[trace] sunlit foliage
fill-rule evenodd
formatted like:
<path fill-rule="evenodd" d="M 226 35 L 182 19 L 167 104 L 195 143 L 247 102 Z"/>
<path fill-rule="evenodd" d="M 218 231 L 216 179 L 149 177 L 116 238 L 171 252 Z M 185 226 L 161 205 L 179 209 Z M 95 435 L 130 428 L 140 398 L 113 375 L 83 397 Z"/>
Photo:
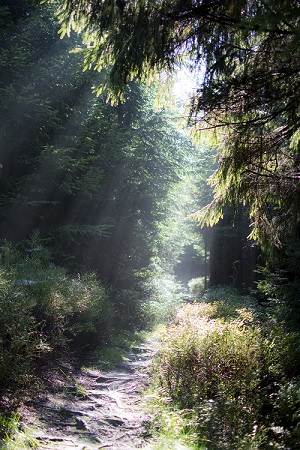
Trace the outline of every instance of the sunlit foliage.
<path fill-rule="evenodd" d="M 211 450 L 236 448 L 246 450 L 264 448 L 297 448 L 299 441 L 297 426 L 299 418 L 299 378 L 290 378 L 291 358 L 297 358 L 297 343 L 300 333 L 289 333 L 276 323 L 276 313 L 273 317 L 273 324 L 268 321 L 264 311 L 251 297 L 242 297 L 234 290 L 227 288 L 219 288 L 206 293 L 200 302 L 186 305 L 179 310 L 171 325 L 159 334 L 160 346 L 154 363 L 153 372 L 157 385 L 153 399 L 156 425 L 164 427 L 163 436 L 168 428 L 167 417 L 177 416 L 177 435 L 182 432 L 190 435 L 191 442 Z M 294 359 L 293 367 L 297 371 L 297 364 Z M 287 419 L 287 407 L 291 413 Z"/>
<path fill-rule="evenodd" d="M 77 341 L 81 343 L 79 351 L 91 348 L 96 344 L 107 340 L 112 320 L 112 308 L 106 288 L 91 274 L 79 275 L 75 278 L 68 277 L 64 269 L 56 266 L 51 262 L 49 251 L 44 248 L 35 236 L 31 241 L 23 243 L 24 247 L 17 248 L 8 243 L 1 248 L 0 259 L 1 274 L 0 283 L 1 299 L 0 303 L 1 319 L 0 350 L 0 379 L 2 388 L 14 385 L 16 389 L 29 387 L 34 380 L 34 369 L 39 360 L 47 359 L 52 353 L 66 349 L 71 345 L 75 350 Z"/>
<path fill-rule="evenodd" d="M 250 206 L 250 217 L 253 223 L 252 237 L 259 240 L 267 251 L 271 245 L 281 249 L 286 244 L 286 237 L 296 232 L 299 216 L 298 198 L 299 190 L 298 132 L 299 128 L 299 9 L 295 2 L 268 1 L 188 2 L 154 1 L 120 2 L 83 0 L 79 3 L 67 0 L 57 2 L 58 15 L 62 23 L 61 32 L 63 36 L 74 30 L 81 32 L 88 47 L 86 55 L 86 67 L 109 68 L 106 83 L 115 94 L 120 94 L 128 81 L 135 79 L 141 81 L 160 70 L 172 72 L 185 59 L 202 80 L 203 69 L 205 73 L 203 84 L 198 86 L 192 99 L 190 120 L 198 130 L 217 129 L 219 148 L 219 168 L 212 180 L 215 191 L 214 201 L 199 214 L 200 222 L 214 224 L 222 216 L 224 205 L 229 203 L 235 207 L 244 202 Z"/>

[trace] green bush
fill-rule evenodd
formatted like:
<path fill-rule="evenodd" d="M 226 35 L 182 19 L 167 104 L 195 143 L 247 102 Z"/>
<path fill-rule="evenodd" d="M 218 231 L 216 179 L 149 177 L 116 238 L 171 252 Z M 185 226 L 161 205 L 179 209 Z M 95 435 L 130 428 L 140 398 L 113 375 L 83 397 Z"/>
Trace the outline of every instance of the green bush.
<path fill-rule="evenodd" d="M 226 288 L 218 288 L 205 294 L 202 302 L 184 305 L 177 313 L 172 325 L 160 333 L 161 346 L 154 362 L 153 372 L 156 376 L 160 394 L 165 398 L 169 398 L 169 406 L 181 411 L 189 411 L 194 434 L 196 425 L 199 446 L 205 445 L 207 449 L 293 449 L 299 448 L 300 428 L 299 378 L 288 379 L 295 373 L 295 359 L 299 346 L 299 333 L 287 333 L 284 327 L 279 325 L 269 310 L 264 316 L 263 312 L 250 297 L 239 296 L 237 292 Z"/>
<path fill-rule="evenodd" d="M 260 330 L 255 328 L 247 329 L 243 319 L 227 322 L 221 319 L 211 319 L 202 316 L 204 311 L 213 310 L 213 305 L 195 304 L 185 306 L 180 312 L 176 319 L 176 324 L 168 329 L 161 337 L 164 344 L 156 362 L 161 384 L 178 408 L 196 408 L 199 413 L 199 424 L 202 436 L 211 439 L 211 432 L 225 434 L 227 429 L 232 431 L 234 425 L 235 433 L 244 432 L 247 424 L 251 424 L 247 431 L 252 431 L 253 422 L 257 419 L 258 409 L 258 393 L 260 382 L 262 360 L 260 347 L 261 337 Z"/>
<path fill-rule="evenodd" d="M 113 310 L 108 289 L 100 283 L 95 274 L 91 273 L 82 276 L 78 276 L 77 279 L 69 280 L 64 287 L 63 297 L 65 301 L 61 303 L 67 310 L 63 312 L 62 316 L 65 322 L 66 334 L 71 341 L 73 347 L 77 348 L 82 352 L 104 344 L 109 338 L 112 332 Z"/>
<path fill-rule="evenodd" d="M 106 288 L 99 283 L 93 273 L 75 278 L 68 277 L 65 270 L 52 264 L 49 252 L 35 241 L 25 244 L 25 250 L 17 249 L 9 244 L 3 245 L 0 254 L 0 382 L 2 387 L 15 385 L 26 386 L 31 383 L 32 373 L 35 363 L 49 353 L 63 350 L 73 343 L 73 348 L 87 348 L 104 341 L 110 331 L 111 315 L 112 315 L 110 301 Z"/>
<path fill-rule="evenodd" d="M 169 322 L 172 320 L 177 309 L 183 300 L 184 296 L 182 285 L 177 281 L 175 276 L 158 270 L 154 276 L 150 277 L 147 281 L 143 283 L 143 288 L 145 292 L 145 299 L 142 305 L 142 309 L 145 323 L 150 327 L 160 324 Z"/>
<path fill-rule="evenodd" d="M 0 320 L 1 324 L 0 333 L 0 382 L 2 386 L 8 385 L 17 380 L 27 383 L 28 371 L 30 360 L 33 356 L 40 342 L 37 330 L 37 324 L 35 320 L 32 316 L 32 303 L 28 296 L 17 275 L 16 266 L 16 262 L 20 261 L 17 253 L 12 249 L 7 247 L 2 250 L 0 262 L 1 271 L 0 274 Z"/>
<path fill-rule="evenodd" d="M 290 448 L 299 448 L 300 436 L 300 377 L 284 382 L 278 392 L 274 402 L 274 421 L 277 425 L 277 433 L 280 432 L 283 436 L 290 446 Z"/>
<path fill-rule="evenodd" d="M 197 277 L 199 278 L 194 278 L 189 281 L 188 284 L 189 292 L 197 297 L 200 296 L 202 296 L 205 289 L 205 277 Z"/>

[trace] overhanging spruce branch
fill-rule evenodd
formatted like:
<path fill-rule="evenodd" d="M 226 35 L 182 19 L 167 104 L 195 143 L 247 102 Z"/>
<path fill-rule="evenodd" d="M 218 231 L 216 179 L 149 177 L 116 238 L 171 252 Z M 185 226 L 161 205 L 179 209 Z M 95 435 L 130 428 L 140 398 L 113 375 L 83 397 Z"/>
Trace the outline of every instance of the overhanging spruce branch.
<path fill-rule="evenodd" d="M 285 180 L 296 180 L 300 179 L 300 173 L 290 174 L 292 175 L 286 175 L 282 173 L 281 172 L 279 176 L 277 173 L 266 173 L 266 169 L 264 167 L 264 172 L 260 172 L 249 168 L 244 170 L 241 174 L 242 175 L 249 174 L 255 175 L 258 177 L 273 179 L 276 182 L 281 182 Z"/>
<path fill-rule="evenodd" d="M 291 36 L 300 35 L 300 29 L 284 29 L 277 27 L 279 26 L 273 27 L 262 26 L 257 24 L 251 26 L 251 22 L 243 22 L 228 15 L 213 15 L 205 11 L 206 7 L 202 6 L 192 8 L 188 11 L 177 13 L 175 12 L 165 11 L 157 7 L 153 6 L 153 9 L 161 16 L 178 22 L 187 20 L 202 19 L 210 23 L 226 27 L 249 32 L 247 33 L 259 32 L 267 34 L 275 34 L 285 36 Z M 287 23 L 281 18 L 282 23 L 289 28 L 291 28 L 290 24 Z"/>

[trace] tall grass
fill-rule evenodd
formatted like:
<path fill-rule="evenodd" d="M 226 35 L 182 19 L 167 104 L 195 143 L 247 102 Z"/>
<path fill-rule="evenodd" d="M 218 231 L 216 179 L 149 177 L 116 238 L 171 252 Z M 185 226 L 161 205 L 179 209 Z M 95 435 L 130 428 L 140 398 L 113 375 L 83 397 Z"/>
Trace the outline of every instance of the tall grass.
<path fill-rule="evenodd" d="M 271 323 L 269 312 L 268 317 L 252 298 L 239 296 L 236 292 L 227 288 L 221 288 L 205 293 L 201 302 L 184 305 L 177 313 L 171 325 L 160 332 L 160 347 L 153 366 L 153 372 L 156 382 L 155 408 L 162 417 L 177 414 L 186 419 L 181 423 L 185 433 L 193 436 L 193 444 L 197 448 L 205 448 L 211 450 L 295 449 L 300 448 L 300 380 L 294 376 L 289 378 L 293 358 L 299 345 L 299 335 L 285 333 L 275 320 Z M 166 431 L 165 421 L 157 415 L 155 421 Z"/>

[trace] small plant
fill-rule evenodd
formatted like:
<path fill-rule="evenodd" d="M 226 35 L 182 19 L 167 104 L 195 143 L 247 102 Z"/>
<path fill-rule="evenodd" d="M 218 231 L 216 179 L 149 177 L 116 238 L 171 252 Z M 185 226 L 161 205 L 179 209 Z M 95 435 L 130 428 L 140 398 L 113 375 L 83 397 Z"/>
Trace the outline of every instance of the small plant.
<path fill-rule="evenodd" d="M 195 414 L 192 414 L 190 410 L 177 410 L 168 406 L 170 403 L 170 399 L 164 396 L 162 390 L 157 396 L 155 389 L 154 391 L 150 388 L 145 396 L 145 401 L 146 407 L 151 416 L 151 420 L 148 427 L 148 433 L 152 435 L 152 442 L 146 450 L 168 450 L 172 449 L 189 450 L 205 450 L 205 446 L 199 445 L 197 437 L 197 418 Z"/>
<path fill-rule="evenodd" d="M 85 386 L 83 385 L 79 382 L 78 381 L 74 375 L 70 375 L 66 374 L 62 369 L 61 372 L 65 379 L 64 387 L 63 390 L 66 395 L 74 396 L 75 397 L 86 398 L 87 396 L 87 392 Z"/>
<path fill-rule="evenodd" d="M 38 448 L 38 443 L 36 439 L 32 437 L 28 431 L 20 429 L 20 419 L 19 414 L 15 413 L 11 415 L 6 415 L 2 413 L 0 416 L 0 441 L 2 444 L 1 448 L 8 450 L 18 450 L 33 449 Z"/>
<path fill-rule="evenodd" d="M 20 418 L 18 414 L 9 415 L 7 414 L 1 413 L 0 416 L 0 438 L 3 439 L 8 437 L 12 435 L 16 432 L 18 431 L 18 426 Z"/>
<path fill-rule="evenodd" d="M 145 322 L 150 326 L 154 326 L 158 324 L 170 322 L 174 316 L 177 309 L 182 302 L 184 297 L 184 293 L 181 285 L 172 274 L 164 273 L 158 271 L 155 275 L 143 284 L 146 294 L 146 299 L 142 306 L 145 318 Z"/>
<path fill-rule="evenodd" d="M 199 278 L 194 278 L 190 280 L 188 284 L 189 292 L 197 297 L 202 296 L 204 292 L 205 288 L 205 277 L 197 277 Z"/>

